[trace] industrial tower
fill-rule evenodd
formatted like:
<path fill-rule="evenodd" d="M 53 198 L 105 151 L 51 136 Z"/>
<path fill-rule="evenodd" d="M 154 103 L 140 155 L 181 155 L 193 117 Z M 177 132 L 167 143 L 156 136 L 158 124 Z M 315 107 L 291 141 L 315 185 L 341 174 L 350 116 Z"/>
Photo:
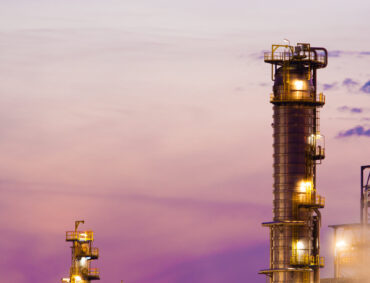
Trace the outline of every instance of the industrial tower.
<path fill-rule="evenodd" d="M 98 248 L 92 247 L 93 239 L 93 231 L 78 231 L 78 227 L 80 223 L 84 223 L 83 219 L 82 221 L 75 221 L 75 230 L 66 232 L 66 242 L 72 242 L 72 256 L 70 272 L 70 276 L 67 278 L 63 278 L 61 282 L 80 283 L 90 283 L 91 280 L 100 280 L 99 271 L 97 268 L 91 268 L 90 265 L 92 260 L 96 260 L 99 256 L 99 252 Z"/>
<path fill-rule="evenodd" d="M 274 180 L 273 221 L 261 224 L 270 228 L 270 267 L 259 272 L 266 275 L 270 283 L 316 283 L 320 281 L 320 274 L 319 269 L 324 266 L 324 261 L 320 254 L 320 235 L 321 215 L 319 209 L 324 207 L 324 198 L 318 195 L 316 185 L 316 166 L 325 156 L 324 139 L 319 130 L 319 109 L 326 103 L 323 93 L 317 94 L 317 69 L 326 67 L 328 54 L 325 48 L 312 47 L 306 43 L 299 43 L 295 46 L 285 45 L 272 45 L 272 50 L 264 54 L 264 61 L 272 65 L 273 94 L 271 94 L 270 101 L 273 105 L 273 153 Z"/>

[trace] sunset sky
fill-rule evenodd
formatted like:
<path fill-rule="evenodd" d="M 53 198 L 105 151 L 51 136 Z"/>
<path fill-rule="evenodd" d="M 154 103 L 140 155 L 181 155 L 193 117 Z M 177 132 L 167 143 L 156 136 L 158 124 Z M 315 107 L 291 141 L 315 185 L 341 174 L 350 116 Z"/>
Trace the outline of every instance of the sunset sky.
<path fill-rule="evenodd" d="M 266 282 L 257 271 L 268 267 L 268 230 L 259 224 L 272 219 L 272 105 L 268 102 L 272 84 L 269 65 L 263 62 L 262 53 L 286 38 L 293 44 L 306 42 L 329 49 L 329 66 L 318 72 L 318 90 L 326 94 L 326 103 L 321 113 L 321 132 L 326 138 L 326 158 L 318 168 L 318 192 L 326 198 L 326 207 L 323 211 L 322 248 L 328 266 L 321 272 L 326 277 L 332 273 L 330 231 L 326 225 L 359 221 L 359 166 L 370 163 L 370 1 L 325 1 L 167 0 L 0 0 L 0 234 L 0 267 L 1 281 L 14 283 L 57 282 L 69 273 L 70 249 L 65 240 L 65 231 L 74 229 L 74 220 L 84 219 L 87 223 L 80 228 L 93 229 L 101 257 L 95 265 L 101 269 L 101 282 L 150 283 L 225 283 Z"/>

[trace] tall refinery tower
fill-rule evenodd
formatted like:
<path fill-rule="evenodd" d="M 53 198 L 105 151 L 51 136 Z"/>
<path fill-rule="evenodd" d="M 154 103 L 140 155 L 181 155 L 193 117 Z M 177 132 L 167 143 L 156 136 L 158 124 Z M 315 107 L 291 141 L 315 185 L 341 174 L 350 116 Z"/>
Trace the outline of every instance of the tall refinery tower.
<path fill-rule="evenodd" d="M 68 278 L 63 278 L 61 282 L 80 283 L 90 283 L 91 280 L 100 280 L 99 271 L 97 268 L 91 268 L 91 261 L 98 259 L 99 255 L 99 250 L 91 245 L 94 239 L 93 235 L 93 231 L 78 231 L 79 224 L 84 223 L 83 219 L 82 221 L 75 221 L 75 231 L 66 231 L 66 241 L 72 243 L 72 257 L 71 261 L 70 274 Z"/>
<path fill-rule="evenodd" d="M 320 235 L 321 215 L 319 209 L 324 207 L 324 198 L 318 195 L 316 185 L 316 166 L 325 157 L 324 144 L 324 139 L 319 130 L 319 109 L 326 103 L 323 93 L 317 94 L 317 69 L 327 67 L 327 52 L 325 48 L 312 47 L 306 43 L 300 43 L 296 46 L 284 45 L 272 45 L 272 51 L 265 53 L 264 61 L 272 65 L 273 94 L 271 94 L 270 101 L 273 105 L 273 144 L 274 152 L 273 156 L 274 180 L 273 221 L 264 223 L 262 225 L 270 228 L 270 267 L 259 272 L 266 275 L 269 282 L 278 283 L 315 283 L 320 281 L 320 274 L 319 269 L 325 265 L 320 253 Z"/>

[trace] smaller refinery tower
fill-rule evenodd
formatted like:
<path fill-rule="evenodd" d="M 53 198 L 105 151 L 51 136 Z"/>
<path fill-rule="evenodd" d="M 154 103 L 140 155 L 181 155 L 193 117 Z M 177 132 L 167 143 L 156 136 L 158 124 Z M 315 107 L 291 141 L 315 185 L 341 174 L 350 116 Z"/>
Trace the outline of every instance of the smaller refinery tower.
<path fill-rule="evenodd" d="M 62 282 L 79 283 L 88 283 L 92 280 L 100 280 L 99 271 L 97 268 L 91 268 L 90 264 L 92 260 L 96 260 L 99 256 L 99 252 L 98 248 L 92 247 L 93 239 L 93 231 L 78 231 L 79 224 L 84 224 L 84 220 L 80 221 L 75 221 L 75 230 L 66 232 L 66 242 L 72 242 L 72 257 L 71 262 L 70 273 L 69 277 L 62 279 Z"/>

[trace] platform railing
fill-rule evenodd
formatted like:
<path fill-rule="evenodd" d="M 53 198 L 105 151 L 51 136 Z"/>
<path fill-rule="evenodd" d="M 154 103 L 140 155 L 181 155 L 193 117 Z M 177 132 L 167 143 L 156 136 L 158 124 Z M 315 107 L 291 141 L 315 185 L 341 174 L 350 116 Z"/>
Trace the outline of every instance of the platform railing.
<path fill-rule="evenodd" d="M 270 102 L 301 102 L 299 101 L 305 102 L 309 102 L 316 103 L 325 104 L 325 95 L 322 93 L 320 93 L 315 96 L 309 93 L 310 92 L 298 91 L 290 91 L 286 93 L 282 92 L 277 94 L 271 93 L 270 96 Z"/>
<path fill-rule="evenodd" d="M 91 231 L 67 231 L 66 234 L 66 241 L 79 241 L 83 242 L 88 241 L 93 241 L 93 232 Z"/>
<path fill-rule="evenodd" d="M 94 257 L 98 257 L 99 255 L 99 249 L 97 248 L 91 248 L 91 256 Z"/>
<path fill-rule="evenodd" d="M 297 203 L 301 205 L 313 205 L 323 207 L 325 206 L 325 197 L 323 197 L 319 195 L 316 193 L 297 193 L 296 198 Z"/>
<path fill-rule="evenodd" d="M 290 52 L 265 52 L 264 55 L 264 60 L 267 61 L 290 61 L 294 57 L 292 53 Z M 310 55 L 300 59 L 302 61 L 312 61 L 322 63 L 324 64 L 326 61 L 326 57 L 322 55 L 317 55 L 315 59 L 315 56 L 312 52 Z M 308 55 L 307 52 L 306 55 Z"/>
<path fill-rule="evenodd" d="M 290 264 L 295 266 L 299 265 L 300 266 L 318 266 L 323 267 L 325 264 L 324 257 L 318 256 L 311 256 L 307 254 L 303 254 L 305 255 L 295 255 L 291 256 L 290 260 Z"/>
<path fill-rule="evenodd" d="M 89 268 L 88 271 L 88 276 L 91 277 L 99 277 L 100 273 L 100 270 L 97 268 Z"/>

